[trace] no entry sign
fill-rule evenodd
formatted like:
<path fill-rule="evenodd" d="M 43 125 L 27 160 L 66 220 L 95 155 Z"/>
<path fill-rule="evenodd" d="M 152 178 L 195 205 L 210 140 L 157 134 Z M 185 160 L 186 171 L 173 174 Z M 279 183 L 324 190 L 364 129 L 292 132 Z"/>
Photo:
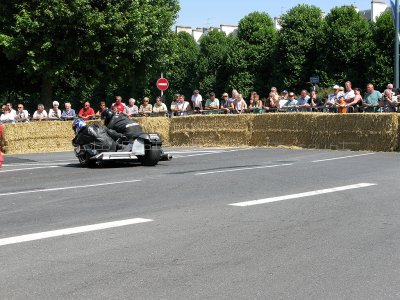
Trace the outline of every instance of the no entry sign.
<path fill-rule="evenodd" d="M 168 89 L 169 85 L 169 83 L 167 79 L 165 78 L 159 78 L 157 81 L 157 87 L 160 91 L 164 91 Z"/>

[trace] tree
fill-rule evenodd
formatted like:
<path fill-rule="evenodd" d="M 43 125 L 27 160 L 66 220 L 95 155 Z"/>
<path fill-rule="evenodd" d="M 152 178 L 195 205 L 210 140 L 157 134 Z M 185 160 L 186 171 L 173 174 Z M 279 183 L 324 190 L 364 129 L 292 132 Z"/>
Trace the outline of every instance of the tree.
<path fill-rule="evenodd" d="M 326 72 L 329 85 L 336 83 L 343 84 L 347 80 L 353 81 L 353 86 L 365 86 L 366 80 L 366 74 L 371 60 L 372 50 L 374 46 L 372 38 L 372 26 L 370 22 L 356 11 L 352 5 L 333 8 L 326 17 L 323 29 L 324 37 L 322 40 L 319 62 L 320 68 Z"/>
<path fill-rule="evenodd" d="M 6 0 L 2 5 L 0 21 L 0 47 L 7 57 L 17 65 L 18 71 L 33 82 L 41 85 L 41 99 L 49 106 L 55 89 L 56 93 L 68 93 L 75 97 L 88 97 L 100 89 L 106 93 L 130 86 L 136 93 L 142 86 L 142 77 L 151 62 L 156 62 L 159 54 L 158 48 L 168 41 L 167 37 L 179 8 L 177 0 L 168 1 L 156 0 L 123 0 L 119 1 L 105 0 L 42 0 L 18 1 Z"/>
<path fill-rule="evenodd" d="M 393 82 L 394 74 L 394 41 L 395 31 L 393 17 L 392 13 L 389 11 L 384 11 L 377 19 L 373 29 L 373 38 L 374 46 L 372 60 L 368 67 L 367 76 L 368 81 L 373 83 L 377 89 L 384 90 L 389 82 Z"/>

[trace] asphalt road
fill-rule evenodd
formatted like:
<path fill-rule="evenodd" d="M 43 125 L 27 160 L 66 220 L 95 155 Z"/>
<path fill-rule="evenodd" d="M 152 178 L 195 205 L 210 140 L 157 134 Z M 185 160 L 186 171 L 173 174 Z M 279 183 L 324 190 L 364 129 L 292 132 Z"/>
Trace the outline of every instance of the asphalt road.
<path fill-rule="evenodd" d="M 400 154 L 320 150 L 254 149 L 186 149 L 166 149 L 173 153 L 174 159 L 154 167 L 135 165 L 120 165 L 91 169 L 80 168 L 72 152 L 7 156 L 0 172 L 0 299 L 400 299 Z"/>

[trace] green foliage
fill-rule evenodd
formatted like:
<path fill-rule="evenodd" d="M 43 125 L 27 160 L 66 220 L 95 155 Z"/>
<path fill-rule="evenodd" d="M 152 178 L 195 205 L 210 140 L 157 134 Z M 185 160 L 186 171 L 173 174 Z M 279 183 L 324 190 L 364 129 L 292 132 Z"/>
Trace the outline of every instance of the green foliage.
<path fill-rule="evenodd" d="M 282 16 L 281 21 L 282 28 L 278 34 L 277 44 L 275 49 L 274 58 L 274 64 L 270 66 L 273 70 L 273 84 L 281 88 L 299 90 L 305 88 L 305 84 L 309 81 L 309 77 L 314 74 L 319 74 L 316 65 L 319 43 L 323 39 L 322 32 L 323 23 L 322 12 L 318 7 L 307 5 L 298 5 L 290 10 Z"/>

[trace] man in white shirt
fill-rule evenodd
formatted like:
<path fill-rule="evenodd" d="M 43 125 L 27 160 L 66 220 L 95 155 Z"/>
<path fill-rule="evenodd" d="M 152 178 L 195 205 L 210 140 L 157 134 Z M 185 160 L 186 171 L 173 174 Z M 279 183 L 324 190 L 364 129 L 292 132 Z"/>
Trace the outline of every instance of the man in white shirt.
<path fill-rule="evenodd" d="M 205 109 L 208 110 L 218 110 L 219 108 L 219 99 L 217 98 L 215 98 L 215 94 L 216 93 L 212 92 L 209 94 L 211 98 L 206 100 Z"/>
<path fill-rule="evenodd" d="M 29 114 L 27 110 L 24 110 L 24 107 L 22 103 L 18 104 L 17 109 L 15 120 L 19 122 L 28 122 L 29 120 Z"/>
<path fill-rule="evenodd" d="M 347 103 L 351 103 L 353 101 L 355 97 L 355 93 L 353 89 L 352 88 L 352 83 L 350 81 L 346 81 L 345 83 L 345 87 L 346 91 L 344 95 L 345 101 Z"/>
<path fill-rule="evenodd" d="M 7 105 L 3 105 L 2 108 L 2 113 L 0 117 L 0 121 L 3 123 L 10 123 L 14 121 L 15 119 L 14 115 L 12 114 L 10 109 Z"/>
<path fill-rule="evenodd" d="M 47 120 L 47 113 L 44 109 L 44 105 L 42 104 L 38 104 L 38 108 L 37 109 L 34 113 L 32 119 L 32 120 L 37 121 Z"/>
<path fill-rule="evenodd" d="M 198 90 L 194 90 L 193 94 L 191 98 L 191 101 L 193 105 L 193 110 L 197 112 L 198 112 L 203 109 L 202 104 L 202 96 L 200 95 Z"/>
<path fill-rule="evenodd" d="M 12 108 L 12 103 L 8 102 L 7 104 L 6 102 L 6 106 L 10 109 L 10 112 L 14 119 L 15 119 L 16 115 L 16 111 Z"/>
<path fill-rule="evenodd" d="M 179 97 L 179 101 L 176 104 L 174 108 L 174 111 L 175 115 L 186 116 L 188 111 L 192 110 L 191 109 L 189 102 L 185 101 L 185 99 L 184 95 L 180 95 Z"/>

